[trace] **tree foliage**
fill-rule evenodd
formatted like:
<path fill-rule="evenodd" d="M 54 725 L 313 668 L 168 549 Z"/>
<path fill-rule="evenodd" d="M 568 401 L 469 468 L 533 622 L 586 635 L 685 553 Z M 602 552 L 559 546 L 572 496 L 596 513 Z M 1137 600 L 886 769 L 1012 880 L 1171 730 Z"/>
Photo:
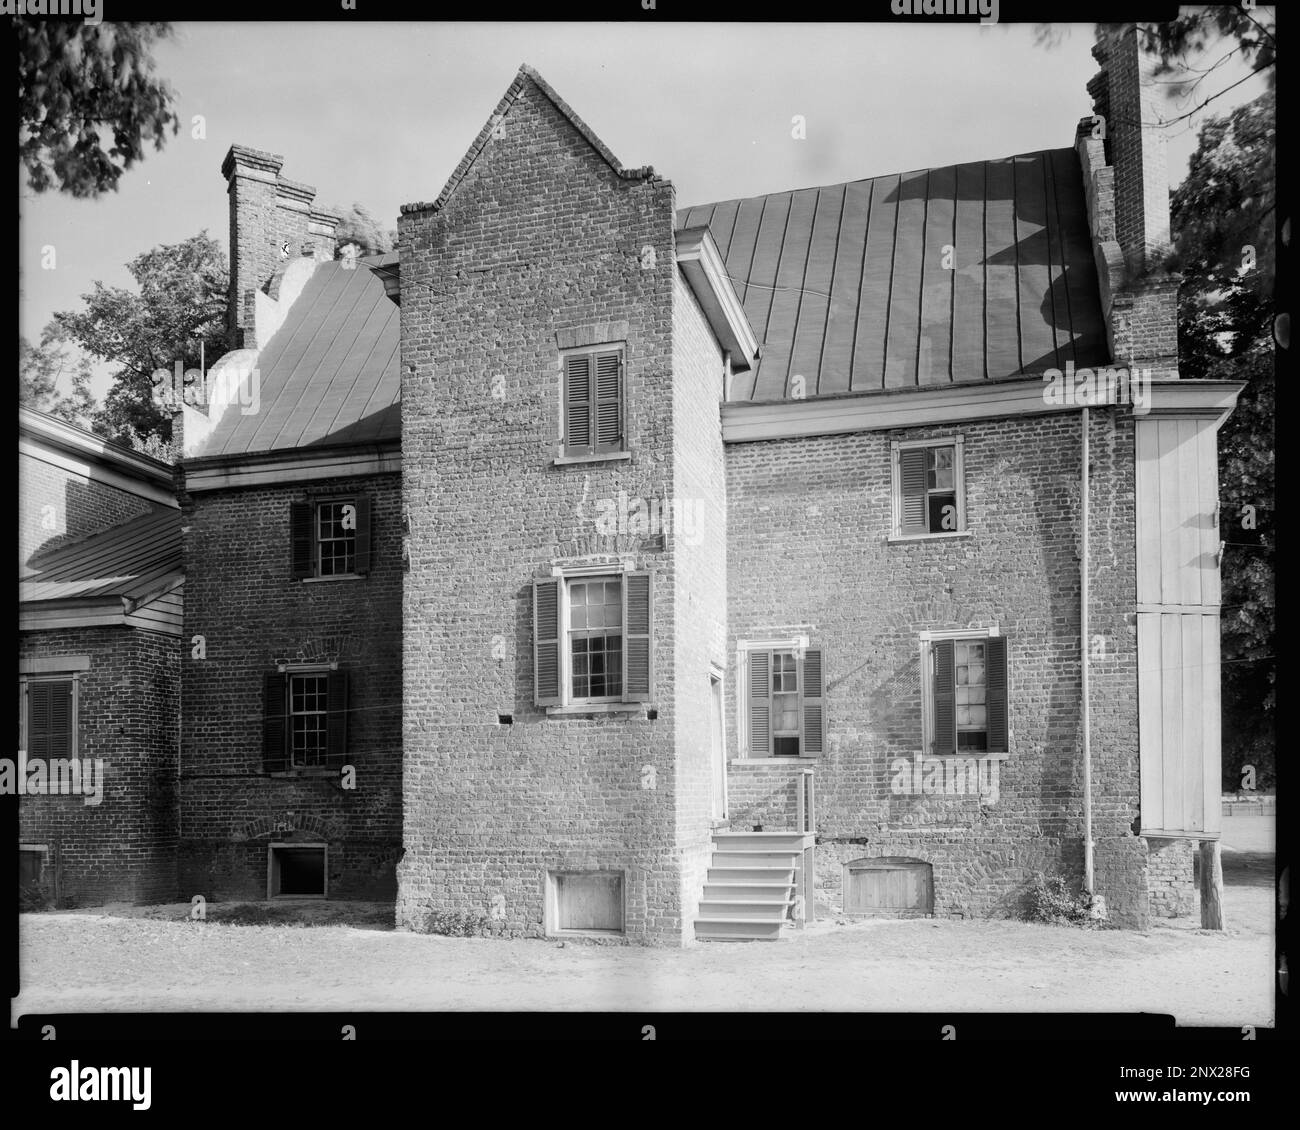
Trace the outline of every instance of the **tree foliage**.
<path fill-rule="evenodd" d="M 57 324 L 51 323 L 44 331 L 39 344 L 33 345 L 24 337 L 19 337 L 19 404 L 55 416 L 82 427 L 89 427 L 96 405 L 89 386 L 91 375 L 89 359 L 85 355 L 75 356 Z M 61 384 L 65 377 L 70 384 L 71 392 L 63 393 Z"/>
<path fill-rule="evenodd" d="M 1240 787 L 1242 765 L 1255 765 L 1260 788 L 1275 781 L 1275 474 L 1274 470 L 1275 362 L 1272 336 L 1274 267 L 1275 187 L 1275 98 L 1271 92 L 1203 125 L 1187 177 L 1170 198 L 1176 265 L 1181 271 L 1179 345 L 1182 377 L 1246 381 L 1236 409 L 1219 433 L 1220 537 L 1225 543 L 1222 565 L 1223 757 L 1225 787 Z"/>
<path fill-rule="evenodd" d="M 167 23 L 102 23 L 15 17 L 9 21 L 17 36 L 18 58 L 19 158 L 28 175 L 28 185 L 38 193 L 54 188 L 77 197 L 93 198 L 116 188 L 122 173 L 142 157 L 147 141 L 160 151 L 170 130 L 175 135 L 180 123 L 173 110 L 174 94 L 167 83 L 156 76 L 151 50 L 155 42 L 171 34 Z"/>
<path fill-rule="evenodd" d="M 179 360 L 183 369 L 200 368 L 201 356 L 209 365 L 226 351 L 225 318 L 229 274 L 222 249 L 205 231 L 176 245 L 161 245 L 136 257 L 126 266 L 139 288 L 134 291 L 95 283 L 93 291 L 82 295 L 83 310 L 58 312 L 54 319 L 63 332 L 91 355 L 116 366 L 112 387 L 95 419 L 95 430 L 122 443 L 145 442 L 150 435 L 170 442 L 172 420 L 154 404 L 152 374 L 160 368 L 171 372 Z"/>
<path fill-rule="evenodd" d="M 359 248 L 359 254 L 373 254 L 391 251 L 396 243 L 396 231 L 383 228 L 378 220 L 360 203 L 355 202 L 347 209 L 336 207 L 332 210 L 343 215 L 335 233 L 336 255 L 350 242 Z"/>

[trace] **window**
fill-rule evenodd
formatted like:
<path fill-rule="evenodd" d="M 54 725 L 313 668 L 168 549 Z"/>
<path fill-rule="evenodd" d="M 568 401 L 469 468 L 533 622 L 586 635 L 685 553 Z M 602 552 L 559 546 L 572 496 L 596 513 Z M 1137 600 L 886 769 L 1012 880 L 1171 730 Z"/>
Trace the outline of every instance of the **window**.
<path fill-rule="evenodd" d="M 937 756 L 947 756 L 965 753 L 1007 753 L 1009 738 L 1008 715 L 1007 644 L 1005 637 L 990 634 L 954 633 L 955 638 L 933 638 L 924 643 L 924 668 L 930 675 L 925 681 L 923 739 L 927 751 Z"/>
<path fill-rule="evenodd" d="M 615 578 L 595 578 L 568 581 L 570 619 L 569 634 L 571 653 L 571 699 L 576 700 L 596 701 L 622 699 L 622 582 Z"/>
<path fill-rule="evenodd" d="M 308 897 L 323 898 L 327 896 L 327 849 L 325 845 L 273 844 L 268 847 L 268 898 L 285 897 Z"/>
<path fill-rule="evenodd" d="M 893 446 L 893 492 L 894 502 L 893 537 L 918 537 L 961 533 L 965 531 L 964 478 L 964 443 L 961 437 L 937 441 L 896 442 Z"/>
<path fill-rule="evenodd" d="M 567 353 L 564 358 L 564 451 L 566 456 L 625 451 L 624 420 L 624 353 L 621 347 Z"/>
<path fill-rule="evenodd" d="M 62 677 L 46 678 L 26 677 L 22 682 L 24 705 L 20 741 L 29 758 L 49 761 L 76 757 L 77 686 L 75 678 Z"/>
<path fill-rule="evenodd" d="M 650 701 L 652 694 L 652 655 L 651 634 L 652 574 L 647 571 L 549 577 L 535 581 L 533 602 L 535 703 L 540 706 L 559 707 L 571 705 Z"/>
<path fill-rule="evenodd" d="M 745 651 L 747 669 L 745 683 L 747 690 L 743 721 L 747 728 L 746 747 L 751 758 L 815 756 L 822 754 L 825 728 L 823 657 L 822 649 L 804 648 L 793 643 L 783 646 L 750 646 Z"/>
<path fill-rule="evenodd" d="M 364 576 L 370 571 L 371 525 L 369 499 L 363 496 L 291 502 L 293 573 L 294 579 Z"/>
<path fill-rule="evenodd" d="M 574 873 L 549 873 L 548 910 L 550 933 L 619 934 L 624 933 L 624 885 L 622 872 L 593 871 Z"/>
<path fill-rule="evenodd" d="M 345 670 L 310 670 L 269 673 L 265 676 L 263 734 L 264 770 L 270 774 L 317 769 L 332 770 L 342 766 L 347 758 L 348 675 Z"/>

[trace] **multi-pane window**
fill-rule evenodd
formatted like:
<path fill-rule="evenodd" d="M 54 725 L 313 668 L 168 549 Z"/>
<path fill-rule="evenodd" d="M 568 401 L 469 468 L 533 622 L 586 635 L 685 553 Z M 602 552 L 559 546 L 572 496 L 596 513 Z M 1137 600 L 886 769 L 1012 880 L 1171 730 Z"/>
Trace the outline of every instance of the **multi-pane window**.
<path fill-rule="evenodd" d="M 772 704 L 771 708 L 773 743 L 773 755 L 778 756 L 799 756 L 800 731 L 799 690 L 796 657 L 793 651 L 779 651 L 772 654 Z"/>
<path fill-rule="evenodd" d="M 820 648 L 800 648 L 791 645 L 760 647 L 746 644 L 745 698 L 741 723 L 745 730 L 743 746 L 752 758 L 819 756 L 823 751 L 825 727 L 823 654 Z"/>
<path fill-rule="evenodd" d="M 303 770 L 328 770 L 343 766 L 348 759 L 349 674 L 343 669 L 309 669 L 268 672 L 264 678 L 263 749 L 264 770 L 269 773 L 282 773 Z"/>
<path fill-rule="evenodd" d="M 356 524 L 356 504 L 350 500 L 319 503 L 317 510 L 317 536 L 319 576 L 329 576 L 355 573 L 357 531 Z"/>
<path fill-rule="evenodd" d="M 564 360 L 564 449 L 566 455 L 591 455 L 624 451 L 624 354 L 621 348 L 605 349 L 567 354 Z"/>
<path fill-rule="evenodd" d="M 318 499 L 291 503 L 292 576 L 296 579 L 329 578 L 363 576 L 369 572 L 371 555 L 370 503 L 366 495 L 344 498 Z"/>
<path fill-rule="evenodd" d="M 930 676 L 925 682 L 923 726 L 927 751 L 939 756 L 969 753 L 1007 753 L 1009 740 L 1009 713 L 1007 639 L 999 635 L 975 635 L 969 632 L 954 632 L 950 638 L 931 639 L 925 645 Z"/>
<path fill-rule="evenodd" d="M 914 536 L 962 532 L 965 528 L 963 465 L 963 443 L 960 438 L 940 442 L 896 445 L 894 462 L 895 536 Z"/>
<path fill-rule="evenodd" d="M 325 764 L 327 748 L 328 676 L 322 673 L 293 675 L 290 680 L 290 734 L 291 764 L 293 768 L 318 767 Z"/>
<path fill-rule="evenodd" d="M 619 699 L 623 692 L 622 661 L 623 657 L 622 582 L 615 578 L 588 578 L 569 581 L 569 633 L 571 656 L 572 700 Z"/>
<path fill-rule="evenodd" d="M 981 641 L 955 641 L 956 744 L 958 750 L 988 750 L 986 687 L 985 643 Z"/>

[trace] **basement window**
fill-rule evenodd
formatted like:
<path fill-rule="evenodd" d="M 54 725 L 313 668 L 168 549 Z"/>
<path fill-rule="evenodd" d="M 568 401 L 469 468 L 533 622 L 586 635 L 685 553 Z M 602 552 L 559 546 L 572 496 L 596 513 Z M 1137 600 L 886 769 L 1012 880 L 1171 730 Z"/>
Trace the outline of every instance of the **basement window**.
<path fill-rule="evenodd" d="M 271 844 L 268 849 L 268 898 L 327 898 L 327 846 L 322 844 Z"/>
<path fill-rule="evenodd" d="M 595 871 L 571 873 L 549 873 L 548 878 L 548 893 L 547 904 L 549 932 L 553 934 L 620 935 L 624 934 L 624 877 L 622 872 Z"/>

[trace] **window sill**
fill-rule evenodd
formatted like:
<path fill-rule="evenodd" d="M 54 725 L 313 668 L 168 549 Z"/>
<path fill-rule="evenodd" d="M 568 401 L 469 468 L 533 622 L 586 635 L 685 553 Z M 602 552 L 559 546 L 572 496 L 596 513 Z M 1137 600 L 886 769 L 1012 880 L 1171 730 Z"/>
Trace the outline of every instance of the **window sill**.
<path fill-rule="evenodd" d="M 362 574 L 349 573 L 326 576 L 314 576 L 301 578 L 302 583 L 318 583 L 336 581 L 361 580 L 366 579 L 366 575 Z"/>
<path fill-rule="evenodd" d="M 603 462 L 624 461 L 630 461 L 633 454 L 629 451 L 566 456 L 557 456 L 553 461 L 552 465 L 557 466 Z"/>
<path fill-rule="evenodd" d="M 1000 761 L 1009 760 L 1011 755 L 1007 752 L 987 752 L 976 750 L 965 750 L 942 754 L 932 753 L 913 753 L 913 756 L 919 756 L 924 760 L 970 759 L 977 760 Z"/>
<path fill-rule="evenodd" d="M 963 530 L 934 533 L 907 535 L 901 535 L 891 534 L 886 537 L 887 544 L 959 539 L 973 537 L 973 530 Z"/>
<path fill-rule="evenodd" d="M 549 706 L 545 708 L 547 715 L 564 717 L 603 714 L 642 714 L 648 705 L 647 703 L 602 702 L 604 703 L 584 703 L 555 706 Z"/>
<path fill-rule="evenodd" d="M 293 778 L 335 778 L 339 776 L 341 770 L 321 767 L 308 767 L 265 774 L 270 778 L 276 779 Z"/>
<path fill-rule="evenodd" d="M 729 759 L 729 764 L 736 765 L 783 765 L 800 766 L 806 763 L 816 763 L 822 759 L 817 755 L 799 755 L 788 757 L 758 758 L 735 758 Z"/>

